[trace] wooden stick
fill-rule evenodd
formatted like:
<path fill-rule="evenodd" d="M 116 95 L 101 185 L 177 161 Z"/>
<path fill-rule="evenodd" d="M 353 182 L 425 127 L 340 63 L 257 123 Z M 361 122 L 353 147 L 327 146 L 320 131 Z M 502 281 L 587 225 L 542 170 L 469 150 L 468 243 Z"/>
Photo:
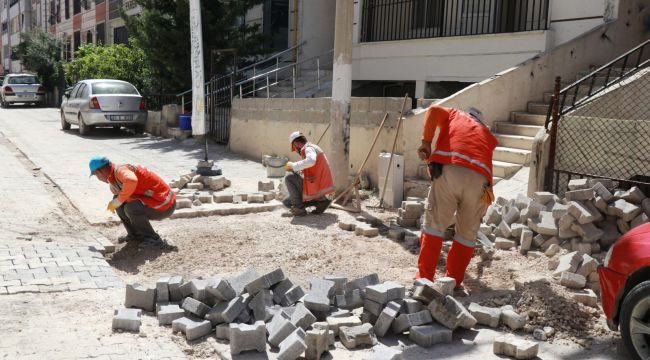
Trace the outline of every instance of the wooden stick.
<path fill-rule="evenodd" d="M 375 145 L 387 119 L 389 114 L 386 112 L 377 130 L 371 146 L 367 153 L 366 157 L 360 167 L 351 185 L 338 195 L 332 202 L 333 203 L 339 200 L 343 196 L 349 192 L 356 185 L 369 158 Z"/>
<path fill-rule="evenodd" d="M 330 124 L 329 122 L 326 128 L 318 140 L 316 144 L 317 145 L 319 145 L 322 140 L 327 132 L 331 125 L 331 121 Z"/>
<path fill-rule="evenodd" d="M 388 179 L 390 172 L 396 146 L 403 116 L 404 112 L 404 108 L 408 97 L 408 92 L 404 98 L 397 125 L 396 132 L 390 155 L 388 166 L 386 173 L 385 179 L 380 199 L 379 207 L 382 207 L 386 190 Z"/>

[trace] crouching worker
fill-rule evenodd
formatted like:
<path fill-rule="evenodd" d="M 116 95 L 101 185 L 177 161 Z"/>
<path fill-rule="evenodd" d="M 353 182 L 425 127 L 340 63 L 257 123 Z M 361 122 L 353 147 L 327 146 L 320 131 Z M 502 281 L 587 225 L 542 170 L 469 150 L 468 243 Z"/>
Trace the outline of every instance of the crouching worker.
<path fill-rule="evenodd" d="M 289 136 L 289 140 L 292 152 L 295 151 L 301 156 L 302 160 L 297 162 L 288 162 L 285 166 L 287 173 L 283 179 L 289 193 L 289 197 L 283 201 L 284 205 L 289 208 L 292 216 L 302 216 L 307 214 L 306 208 L 312 206 L 316 207 L 311 214 L 321 214 L 326 210 L 330 203 L 327 195 L 334 193 L 335 189 L 327 157 L 319 146 L 308 142 L 306 137 L 300 131 L 295 131 Z"/>
<path fill-rule="evenodd" d="M 107 210 L 117 214 L 125 227 L 127 234 L 118 238 L 119 242 L 131 241 L 138 242 L 140 247 L 153 246 L 167 246 L 166 242 L 155 232 L 151 225 L 150 220 L 162 220 L 172 215 L 176 206 L 176 196 L 167 183 L 159 176 L 143 166 L 126 164 L 120 165 L 112 163 L 107 157 L 96 156 L 91 159 L 89 164 L 91 175 L 95 175 L 99 180 L 109 184 L 114 197 L 107 205 Z"/>

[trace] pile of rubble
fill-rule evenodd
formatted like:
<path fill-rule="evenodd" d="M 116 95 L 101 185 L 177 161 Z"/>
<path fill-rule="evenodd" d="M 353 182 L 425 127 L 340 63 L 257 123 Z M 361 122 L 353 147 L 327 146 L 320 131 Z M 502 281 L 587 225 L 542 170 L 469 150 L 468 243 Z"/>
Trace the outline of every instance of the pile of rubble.
<path fill-rule="evenodd" d="M 220 192 L 224 189 L 231 186 L 231 181 L 222 175 L 212 176 L 203 176 L 195 172 L 191 172 L 182 176 L 177 180 L 172 180 L 169 185 L 177 195 L 176 205 L 177 209 L 192 208 L 192 206 L 199 207 L 206 204 L 221 203 L 241 204 L 245 202 L 250 204 L 255 203 L 264 203 L 276 199 L 277 193 L 274 189 L 274 185 L 273 181 L 263 182 L 258 182 L 258 192 L 254 193 L 230 193 Z"/>
<path fill-rule="evenodd" d="M 515 313 L 511 307 L 489 308 L 471 304 L 468 309 L 451 295 L 456 284 L 452 278 L 442 278 L 434 282 L 419 278 L 410 289 L 391 281 L 380 283 L 377 273 L 350 281 L 345 277 L 333 276 L 311 279 L 308 293 L 285 276 L 281 268 L 261 276 L 251 267 L 242 273 L 229 279 L 220 278 L 194 279 L 185 283 L 181 277 L 161 278 L 153 289 L 136 284 L 126 285 L 125 309 L 118 309 L 112 323 L 115 330 L 139 331 L 142 311 L 155 312 L 160 325 L 171 325 L 172 331 L 184 333 L 187 340 L 194 340 L 214 333 L 217 339 L 228 341 L 233 355 L 246 351 L 266 352 L 267 344 L 279 350 L 278 359 L 296 359 L 304 354 L 306 359 L 318 359 L 338 340 L 347 350 L 372 345 L 374 353 L 368 359 L 399 359 L 401 351 L 379 344 L 377 340 L 391 332 L 400 336 L 406 336 L 415 344 L 424 347 L 451 342 L 453 331 L 458 328 L 472 329 L 477 323 L 493 327 L 504 324 L 515 330 L 520 329 L 526 324 L 526 317 Z M 538 353 L 538 343 L 507 335 L 494 342 L 494 352 L 522 359 L 533 359 Z"/>
<path fill-rule="evenodd" d="M 422 218 L 424 213 L 425 207 L 425 203 L 424 199 L 418 198 L 407 198 L 407 200 L 402 202 L 401 208 L 398 211 L 397 225 L 408 228 L 409 227 L 413 227 L 420 228 L 422 224 Z"/>

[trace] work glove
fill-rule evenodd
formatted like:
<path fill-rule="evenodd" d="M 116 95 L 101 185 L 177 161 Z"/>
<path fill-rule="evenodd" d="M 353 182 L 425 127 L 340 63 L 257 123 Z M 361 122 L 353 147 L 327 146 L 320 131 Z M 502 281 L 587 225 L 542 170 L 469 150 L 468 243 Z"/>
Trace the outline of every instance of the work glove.
<path fill-rule="evenodd" d="M 116 198 L 115 198 L 109 202 L 107 206 L 107 210 L 108 210 L 114 214 L 116 213 L 116 209 L 120 207 L 123 204 Z"/>
<path fill-rule="evenodd" d="M 489 185 L 488 185 L 484 187 L 484 192 L 482 196 L 481 201 L 486 204 L 486 208 L 490 206 L 494 200 L 494 194 L 491 186 Z"/>
<path fill-rule="evenodd" d="M 293 169 L 294 163 L 292 162 L 287 162 L 285 165 L 285 170 L 287 171 L 291 171 L 289 172 L 293 171 Z"/>

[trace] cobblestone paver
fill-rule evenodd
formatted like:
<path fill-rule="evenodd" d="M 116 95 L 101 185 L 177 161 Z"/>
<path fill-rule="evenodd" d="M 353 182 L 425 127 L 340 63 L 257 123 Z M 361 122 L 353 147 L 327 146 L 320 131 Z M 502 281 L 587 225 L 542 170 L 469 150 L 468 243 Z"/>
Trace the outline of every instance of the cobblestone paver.
<path fill-rule="evenodd" d="M 88 246 L 52 243 L 31 243 L 23 241 L 11 241 L 0 244 L 0 295 L 9 294 L 58 292 L 88 289 L 103 289 L 124 287 L 124 283 L 117 277 L 101 253 Z"/>

